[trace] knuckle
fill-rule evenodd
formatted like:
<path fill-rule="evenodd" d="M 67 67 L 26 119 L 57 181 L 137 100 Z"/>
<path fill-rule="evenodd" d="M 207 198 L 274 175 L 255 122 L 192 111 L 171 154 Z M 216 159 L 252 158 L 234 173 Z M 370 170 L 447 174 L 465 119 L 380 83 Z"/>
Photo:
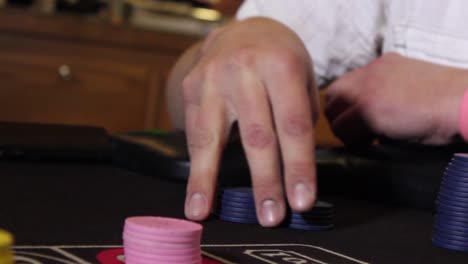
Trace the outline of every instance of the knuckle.
<path fill-rule="evenodd" d="M 223 64 L 221 59 L 219 58 L 213 58 L 203 66 L 203 71 L 205 75 L 210 76 L 216 76 L 219 72 L 219 71 L 222 67 Z"/>
<path fill-rule="evenodd" d="M 311 133 L 312 128 L 311 121 L 309 118 L 303 115 L 289 115 L 284 119 L 283 129 L 287 135 L 292 136 L 302 136 Z"/>
<path fill-rule="evenodd" d="M 253 175 L 255 182 L 254 181 L 254 186 L 255 190 L 261 193 L 265 193 L 266 191 L 271 190 L 271 180 L 269 180 L 270 178 L 265 175 L 261 175 L 257 174 L 255 175 Z"/>
<path fill-rule="evenodd" d="M 207 129 L 196 128 L 191 131 L 192 132 L 188 134 L 187 140 L 188 148 L 192 151 L 193 151 L 206 148 L 212 146 L 216 141 L 216 139 L 213 133 L 212 133 Z"/>
<path fill-rule="evenodd" d="M 246 143 L 249 147 L 258 148 L 260 149 L 268 147 L 274 144 L 275 140 L 275 136 L 273 131 L 269 129 L 268 129 L 264 126 L 257 124 L 252 124 L 247 126 L 245 133 L 245 139 Z"/>
<path fill-rule="evenodd" d="M 233 74 L 235 74 L 237 67 L 232 63 L 230 58 L 225 56 L 218 56 L 205 63 L 201 69 L 204 77 L 204 81 L 215 84 L 221 84 L 227 80 Z M 224 85 L 220 85 L 221 87 Z"/>
<path fill-rule="evenodd" d="M 282 196 L 281 186 L 281 182 L 271 175 L 259 174 L 255 174 L 257 175 L 252 175 L 253 177 L 253 185 L 256 193 L 260 194 L 259 196 L 260 200 L 262 200 L 266 198 L 272 198 L 276 196 Z"/>
<path fill-rule="evenodd" d="M 256 61 L 256 58 L 258 53 L 256 49 L 252 47 L 244 47 L 237 50 L 231 55 L 230 60 L 230 64 L 237 66 L 246 67 L 250 67 L 254 65 Z"/>
<path fill-rule="evenodd" d="M 286 172 L 287 176 L 291 179 L 297 179 L 311 177 L 314 169 L 314 165 L 313 165 L 312 161 L 292 161 L 288 164 L 286 164 Z"/>
<path fill-rule="evenodd" d="M 279 73 L 283 73 L 286 74 L 291 73 L 295 73 L 299 71 L 303 68 L 303 64 L 300 58 L 293 52 L 286 50 L 276 50 L 278 51 L 273 51 L 269 57 L 269 64 L 272 65 L 273 70 Z"/>

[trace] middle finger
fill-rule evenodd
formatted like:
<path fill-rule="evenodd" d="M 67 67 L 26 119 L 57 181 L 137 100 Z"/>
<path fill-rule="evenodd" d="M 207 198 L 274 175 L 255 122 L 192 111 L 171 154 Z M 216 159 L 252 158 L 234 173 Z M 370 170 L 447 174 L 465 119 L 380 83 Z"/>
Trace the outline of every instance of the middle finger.
<path fill-rule="evenodd" d="M 285 206 L 281 178 L 278 147 L 272 120 L 270 107 L 266 90 L 261 81 L 249 70 L 241 69 L 236 82 L 230 84 L 236 86 L 230 91 L 235 91 L 232 96 L 234 106 L 238 116 L 238 121 L 243 145 L 246 153 L 251 174 L 255 197 L 258 218 L 261 225 L 269 227 L 278 225 L 285 216 Z"/>

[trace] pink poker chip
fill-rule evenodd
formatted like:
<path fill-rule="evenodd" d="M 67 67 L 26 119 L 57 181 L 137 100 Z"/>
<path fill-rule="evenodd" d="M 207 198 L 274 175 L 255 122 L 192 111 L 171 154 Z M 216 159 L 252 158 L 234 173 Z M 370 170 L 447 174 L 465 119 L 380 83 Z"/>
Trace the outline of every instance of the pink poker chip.
<path fill-rule="evenodd" d="M 148 216 L 138 216 L 134 217 L 130 217 L 125 220 L 125 227 L 134 230 L 138 232 L 156 235 L 179 236 L 192 236 L 195 234 L 200 234 L 203 228 L 200 224 L 187 220 L 164 217 Z"/>
<path fill-rule="evenodd" d="M 201 254 L 197 254 L 184 256 L 161 256 L 152 254 L 148 254 L 140 252 L 125 248 L 124 251 L 124 255 L 126 258 L 131 257 L 134 259 L 137 259 L 147 261 L 161 262 L 169 264 L 180 263 L 195 263 L 200 262 L 202 258 Z"/>
<path fill-rule="evenodd" d="M 153 246 L 146 246 L 139 243 L 135 243 L 131 241 L 124 241 L 124 247 L 145 253 L 155 254 L 162 255 L 187 255 L 200 254 L 201 250 L 200 246 L 196 246 L 180 248 L 155 247 Z"/>
<path fill-rule="evenodd" d="M 199 240 L 195 241 L 186 242 L 182 243 L 178 242 L 172 242 L 165 241 L 151 240 L 143 239 L 140 237 L 133 236 L 126 233 L 124 233 L 122 237 L 124 242 L 125 241 L 129 241 L 132 243 L 136 243 L 143 246 L 153 247 L 168 248 L 184 248 L 198 246 L 201 244 Z"/>
<path fill-rule="evenodd" d="M 123 238 L 126 239 L 139 241 L 154 242 L 159 243 L 180 244 L 200 244 L 201 239 L 201 235 L 196 235 L 192 237 L 175 237 L 165 236 L 157 235 L 159 236 L 139 233 L 129 232 L 129 230 L 125 230 L 123 234 Z"/>
<path fill-rule="evenodd" d="M 128 254 L 126 255 L 125 256 L 125 263 L 128 264 L 168 264 L 167 262 L 163 261 L 159 261 L 143 259 L 133 255 L 134 254 Z M 170 264 L 201 264 L 203 263 L 202 260 L 196 260 L 192 262 L 174 262 Z"/>
<path fill-rule="evenodd" d="M 173 218 L 150 216 L 138 216 L 134 217 L 130 217 L 126 219 L 123 234 L 125 259 L 127 264 L 144 264 L 149 263 L 156 264 L 160 263 L 183 264 L 200 264 L 202 260 L 201 253 L 201 237 L 203 228 L 200 224 L 186 220 Z"/>

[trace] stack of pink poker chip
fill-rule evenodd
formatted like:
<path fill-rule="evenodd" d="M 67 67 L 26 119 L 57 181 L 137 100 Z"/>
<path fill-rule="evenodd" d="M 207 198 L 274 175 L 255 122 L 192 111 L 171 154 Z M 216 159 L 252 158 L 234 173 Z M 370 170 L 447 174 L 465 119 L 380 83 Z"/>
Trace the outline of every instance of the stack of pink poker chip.
<path fill-rule="evenodd" d="M 202 227 L 200 224 L 185 220 L 179 219 L 161 217 L 143 216 L 137 217 L 130 217 L 126 219 L 123 234 L 125 262 L 127 264 L 201 264 L 201 244 Z"/>

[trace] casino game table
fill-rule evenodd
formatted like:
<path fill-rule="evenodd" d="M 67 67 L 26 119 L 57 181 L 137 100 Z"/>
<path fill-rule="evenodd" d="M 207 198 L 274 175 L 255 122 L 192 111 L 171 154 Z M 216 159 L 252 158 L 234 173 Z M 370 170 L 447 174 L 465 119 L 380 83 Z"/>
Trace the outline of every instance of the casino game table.
<path fill-rule="evenodd" d="M 9 231 L 15 236 L 15 251 L 17 263 L 122 263 L 122 231 L 125 217 L 140 215 L 151 215 L 183 218 L 183 208 L 185 188 L 185 181 L 172 181 L 165 175 L 150 175 L 125 168 L 105 159 L 21 159 L 4 158 L 0 163 L 0 227 Z M 392 203 L 380 198 L 370 199 L 371 195 L 353 195 L 340 190 L 354 187 L 346 186 L 334 191 L 320 193 L 320 199 L 335 204 L 334 228 L 327 231 L 304 231 L 285 228 L 264 228 L 256 225 L 240 224 L 221 221 L 213 217 L 203 222 L 202 248 L 204 256 L 204 263 L 333 263 L 461 263 L 468 263 L 468 254 L 436 247 L 431 242 L 433 213 L 430 209 L 410 203 Z M 319 176 L 327 186 L 341 185 L 333 171 L 319 168 Z M 374 169 L 371 174 L 380 173 Z"/>

